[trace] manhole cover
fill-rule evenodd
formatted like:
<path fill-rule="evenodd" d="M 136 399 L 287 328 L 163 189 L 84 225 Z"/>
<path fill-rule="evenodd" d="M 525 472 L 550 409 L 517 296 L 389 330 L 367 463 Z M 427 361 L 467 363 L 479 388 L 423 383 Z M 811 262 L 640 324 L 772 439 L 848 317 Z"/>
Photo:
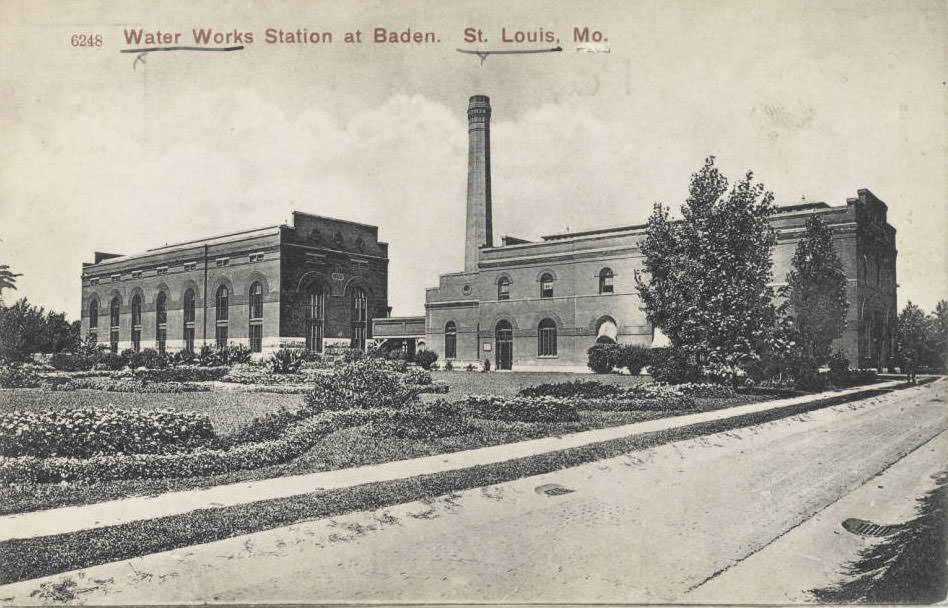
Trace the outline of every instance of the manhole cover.
<path fill-rule="evenodd" d="M 559 484 L 545 484 L 535 488 L 535 493 L 551 496 L 558 496 L 574 492 L 574 490 L 565 487 Z"/>
<path fill-rule="evenodd" d="M 854 518 L 849 518 L 842 522 L 843 528 L 852 533 L 863 536 L 878 537 L 886 536 L 898 531 L 901 526 L 897 525 L 883 525 L 860 519 Z"/>

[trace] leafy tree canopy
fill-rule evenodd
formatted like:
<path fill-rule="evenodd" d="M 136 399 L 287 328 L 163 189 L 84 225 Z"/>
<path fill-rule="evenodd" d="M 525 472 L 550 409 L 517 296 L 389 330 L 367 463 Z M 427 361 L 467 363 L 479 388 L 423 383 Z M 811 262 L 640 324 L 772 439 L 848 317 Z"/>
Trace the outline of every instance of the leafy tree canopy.
<path fill-rule="evenodd" d="M 832 341 L 843 333 L 848 305 L 846 294 L 847 279 L 842 264 L 832 240 L 832 230 L 816 215 L 807 219 L 805 235 L 798 243 L 787 278 L 790 301 L 793 311 L 800 355 L 816 367 L 826 362 L 829 358 Z"/>
<path fill-rule="evenodd" d="M 638 282 L 638 290 L 650 322 L 662 329 L 673 345 L 709 369 L 735 373 L 742 363 L 756 358 L 766 346 L 776 319 L 772 290 L 768 285 L 771 278 L 771 254 L 776 236 L 767 219 L 773 214 L 773 196 L 748 173 L 728 191 L 728 181 L 715 166 L 713 157 L 709 157 L 702 168 L 692 176 L 688 197 L 681 208 L 683 221 L 669 221 L 669 208 L 655 204 L 641 248 L 645 256 L 646 279 Z"/>

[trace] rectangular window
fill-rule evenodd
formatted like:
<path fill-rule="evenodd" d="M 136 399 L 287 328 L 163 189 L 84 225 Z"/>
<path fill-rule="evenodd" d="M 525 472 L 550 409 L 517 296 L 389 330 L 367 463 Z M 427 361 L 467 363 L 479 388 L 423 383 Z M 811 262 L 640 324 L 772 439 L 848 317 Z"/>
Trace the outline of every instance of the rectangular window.
<path fill-rule="evenodd" d="M 258 262 L 263 260 L 264 258 L 264 253 L 260 252 L 255 252 L 257 253 L 251 253 L 249 256 L 249 261 L 252 262 Z"/>
<path fill-rule="evenodd" d="M 141 345 L 141 329 L 133 329 L 132 334 L 132 347 L 135 352 L 139 352 Z"/>
<path fill-rule="evenodd" d="M 121 274 L 115 274 L 111 275 L 111 282 L 117 282 L 121 280 Z"/>
<path fill-rule="evenodd" d="M 157 267 L 156 270 L 156 274 L 159 275 L 163 275 L 167 274 L 168 268 L 167 266 L 163 266 L 161 267 Z"/>
<path fill-rule="evenodd" d="M 252 352 L 258 353 L 262 351 L 262 324 L 256 323 L 252 323 L 249 327 L 250 339 L 250 348 Z"/>
<path fill-rule="evenodd" d="M 118 353 L 119 331 L 118 327 L 113 327 L 110 332 L 110 349 L 113 354 Z"/>
<path fill-rule="evenodd" d="M 229 258 L 223 257 L 225 258 L 217 258 L 215 262 L 217 267 L 223 267 L 228 265 L 229 263 Z"/>
<path fill-rule="evenodd" d="M 132 279 L 140 279 L 142 276 L 142 271 L 134 271 L 131 273 Z"/>
<path fill-rule="evenodd" d="M 196 268 L 196 263 L 194 262 L 184 263 L 184 271 L 189 272 L 194 271 Z"/>
<path fill-rule="evenodd" d="M 94 286 L 99 285 L 100 279 L 96 277 L 97 278 L 91 278 L 90 281 L 90 285 Z"/>
<path fill-rule="evenodd" d="M 195 330 L 193 326 L 189 327 L 186 326 L 184 330 L 184 335 L 185 349 L 189 352 L 194 352 Z"/>

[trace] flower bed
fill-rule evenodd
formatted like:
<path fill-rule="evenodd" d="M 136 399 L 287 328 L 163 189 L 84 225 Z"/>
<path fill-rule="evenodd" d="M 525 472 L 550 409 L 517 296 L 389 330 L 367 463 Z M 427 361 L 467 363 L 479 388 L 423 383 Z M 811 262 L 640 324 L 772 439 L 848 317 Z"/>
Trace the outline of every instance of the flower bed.
<path fill-rule="evenodd" d="M 509 397 L 487 396 L 471 396 L 462 402 L 465 412 L 474 417 L 493 420 L 531 422 L 574 422 L 579 420 L 579 414 L 571 399 L 552 397 Z"/>
<path fill-rule="evenodd" d="M 366 433 L 373 436 L 385 438 L 430 439 L 468 433 L 473 429 L 473 425 L 457 405 L 440 400 L 433 403 L 423 405 L 417 404 L 398 410 L 381 410 L 381 415 L 366 424 Z"/>
<path fill-rule="evenodd" d="M 40 377 L 33 371 L 19 364 L 13 363 L 4 363 L 0 365 L 0 388 L 34 388 L 40 385 Z"/>
<path fill-rule="evenodd" d="M 629 386 L 608 385 L 597 381 L 578 381 L 540 385 L 521 389 L 518 394 L 524 397 L 536 397 L 547 396 L 563 398 L 601 399 L 616 398 L 625 400 L 632 399 L 667 399 L 685 396 L 696 397 L 722 398 L 735 396 L 735 392 L 728 386 L 706 383 L 689 383 L 674 385 L 653 382 Z"/>
<path fill-rule="evenodd" d="M 46 383 L 47 389 L 55 391 L 71 391 L 83 389 L 97 390 L 109 392 L 148 393 L 177 393 L 210 391 L 209 387 L 193 383 L 171 382 L 149 382 L 125 378 L 95 377 L 69 379 L 64 382 L 59 381 Z"/>
<path fill-rule="evenodd" d="M 11 457 L 0 457 L 0 483 L 47 483 L 183 477 L 215 475 L 245 469 L 252 469 L 279 463 L 294 458 L 312 447 L 324 435 L 342 428 L 360 425 L 390 413 L 368 409 L 324 412 L 305 419 L 291 426 L 277 439 L 237 445 L 229 449 L 200 447 L 188 452 L 165 454 L 151 454 L 147 453 L 102 455 L 87 458 L 57 457 L 36 458 L 31 456 Z"/>
<path fill-rule="evenodd" d="M 7 457 L 39 457 L 62 456 L 84 458 L 96 455 L 124 453 L 128 454 L 153 453 L 183 449 L 213 439 L 214 433 L 207 415 L 166 411 L 143 412 L 128 410 L 93 408 L 82 408 L 43 412 L 16 412 L 0 415 L 0 455 Z"/>
<path fill-rule="evenodd" d="M 222 380 L 228 373 L 230 369 L 226 366 L 214 367 L 180 366 L 179 367 L 159 369 L 137 369 L 132 371 L 133 377 L 141 381 L 154 382 L 201 382 Z"/>

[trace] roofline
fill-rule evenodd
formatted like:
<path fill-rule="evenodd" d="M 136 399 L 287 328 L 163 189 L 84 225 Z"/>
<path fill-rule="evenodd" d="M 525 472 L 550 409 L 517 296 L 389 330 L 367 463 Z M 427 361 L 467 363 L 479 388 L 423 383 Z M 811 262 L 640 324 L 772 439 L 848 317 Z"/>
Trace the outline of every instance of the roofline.
<path fill-rule="evenodd" d="M 159 252 L 165 249 L 206 242 L 208 241 L 231 237 L 254 232 L 258 232 L 268 230 L 274 230 L 279 228 L 283 225 L 273 225 L 259 228 L 245 230 L 186 241 L 168 244 L 155 248 L 151 248 L 140 254 L 132 254 L 122 257 L 128 257 Z"/>
<path fill-rule="evenodd" d="M 292 211 L 292 215 L 303 215 L 318 219 L 344 223 L 359 226 L 373 230 L 377 232 L 378 230 L 378 226 L 359 222 L 326 216 L 319 215 L 301 211 Z M 295 229 L 295 220 L 293 228 Z"/>

